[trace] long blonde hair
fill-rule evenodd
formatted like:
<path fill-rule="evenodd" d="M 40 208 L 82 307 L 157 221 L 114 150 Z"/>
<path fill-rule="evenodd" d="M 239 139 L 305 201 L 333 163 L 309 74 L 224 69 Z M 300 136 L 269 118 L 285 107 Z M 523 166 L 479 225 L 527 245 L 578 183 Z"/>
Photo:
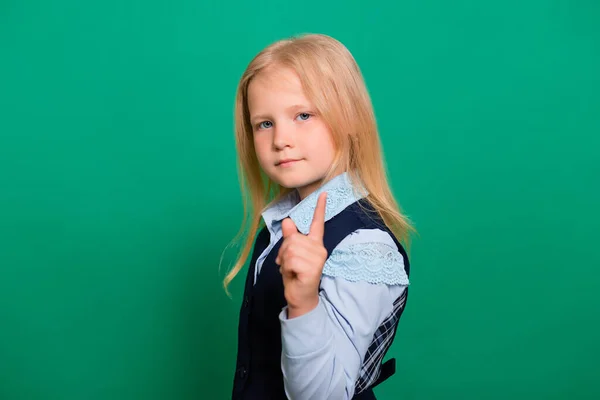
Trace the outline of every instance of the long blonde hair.
<path fill-rule="evenodd" d="M 238 173 L 243 200 L 243 222 L 233 242 L 239 240 L 246 232 L 246 237 L 235 264 L 225 277 L 223 283 L 227 292 L 228 286 L 247 261 L 253 246 L 254 239 L 261 225 L 262 213 L 268 205 L 280 199 L 294 189 L 282 187 L 267 177 L 261 169 L 254 149 L 253 134 L 248 107 L 247 89 L 251 80 L 264 69 L 274 67 L 290 67 L 298 74 L 306 95 L 314 105 L 332 133 L 337 153 L 328 175 L 324 178 L 323 183 L 334 177 L 335 171 L 347 171 L 352 181 L 359 181 L 368 193 L 367 199 L 393 233 L 408 249 L 410 245 L 410 233 L 415 231 L 395 200 L 388 183 L 376 121 L 370 97 L 360 70 L 353 56 L 343 44 L 331 37 L 321 34 L 307 34 L 277 41 L 265 48 L 252 59 L 241 78 L 237 90 L 235 105 L 235 135 L 238 158 Z"/>

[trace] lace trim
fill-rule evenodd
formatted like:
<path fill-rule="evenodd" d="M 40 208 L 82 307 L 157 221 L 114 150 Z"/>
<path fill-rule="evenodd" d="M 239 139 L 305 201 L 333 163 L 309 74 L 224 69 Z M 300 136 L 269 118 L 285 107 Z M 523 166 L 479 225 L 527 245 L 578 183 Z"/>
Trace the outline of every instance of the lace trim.
<path fill-rule="evenodd" d="M 311 194 L 317 196 L 325 190 L 327 193 L 325 221 L 330 219 L 351 204 L 357 200 L 357 198 L 352 187 L 343 187 L 325 188 L 317 193 Z M 316 201 L 311 200 L 299 203 L 298 207 L 292 211 L 290 216 L 295 222 L 299 230 L 304 234 L 308 233 L 311 224 L 313 219 L 316 206 Z"/>
<path fill-rule="evenodd" d="M 294 190 L 277 203 L 272 205 L 263 211 L 263 218 L 268 225 L 275 221 L 280 221 L 288 216 L 292 218 L 300 232 L 307 234 L 311 225 L 318 197 L 324 190 L 328 193 L 325 220 L 329 220 L 351 204 L 369 194 L 361 185 L 360 191 L 355 189 L 348 173 L 344 172 L 330 181 L 301 201 Z"/>
<path fill-rule="evenodd" d="M 362 280 L 373 284 L 406 285 L 410 284 L 404 268 L 403 256 L 395 249 L 386 244 L 375 242 L 363 243 L 355 244 L 339 249 L 335 249 L 325 263 L 323 270 L 323 274 L 333 277 L 340 277 L 348 280 L 354 282 Z"/>

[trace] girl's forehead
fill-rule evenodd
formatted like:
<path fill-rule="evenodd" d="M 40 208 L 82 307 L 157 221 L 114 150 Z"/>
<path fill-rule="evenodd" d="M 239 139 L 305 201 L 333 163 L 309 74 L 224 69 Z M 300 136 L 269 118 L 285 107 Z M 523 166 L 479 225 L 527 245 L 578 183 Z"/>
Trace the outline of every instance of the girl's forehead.
<path fill-rule="evenodd" d="M 307 99 L 299 77 L 294 70 L 287 68 L 281 68 L 274 70 L 262 71 L 251 80 L 248 87 L 248 101 L 251 103 L 260 103 L 263 101 L 268 101 L 271 97 L 283 102 L 288 98 L 295 98 L 296 101 L 299 100 L 307 101 Z"/>
<path fill-rule="evenodd" d="M 253 81 L 258 83 L 262 86 L 280 87 L 281 88 L 296 89 L 301 88 L 301 81 L 296 71 L 290 68 L 284 67 L 273 67 L 259 72 L 254 78 Z"/>

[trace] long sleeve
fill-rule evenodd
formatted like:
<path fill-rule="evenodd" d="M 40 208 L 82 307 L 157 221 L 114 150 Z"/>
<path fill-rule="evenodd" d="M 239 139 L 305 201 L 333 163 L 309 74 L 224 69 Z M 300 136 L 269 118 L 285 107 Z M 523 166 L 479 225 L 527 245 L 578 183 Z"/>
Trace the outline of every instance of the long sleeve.
<path fill-rule="evenodd" d="M 393 304 L 408 284 L 402 257 L 393 241 L 386 232 L 378 230 L 359 230 L 346 238 L 335 248 L 324 267 L 318 306 L 310 312 L 297 318 L 287 319 L 287 309 L 283 309 L 279 316 L 282 330 L 282 353 L 281 362 L 286 393 L 291 400 L 322 399 L 352 399 L 364 357 L 377 329 L 393 311 Z"/>

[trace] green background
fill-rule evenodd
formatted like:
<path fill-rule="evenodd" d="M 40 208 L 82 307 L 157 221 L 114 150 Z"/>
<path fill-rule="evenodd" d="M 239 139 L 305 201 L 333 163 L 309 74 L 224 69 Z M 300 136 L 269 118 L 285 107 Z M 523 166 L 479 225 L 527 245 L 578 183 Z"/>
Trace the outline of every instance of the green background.
<path fill-rule="evenodd" d="M 363 71 L 374 103 L 394 192 L 419 232 L 412 246 L 412 293 L 390 354 L 399 360 L 398 374 L 375 391 L 383 399 L 600 399 L 600 338 L 598 229 L 600 225 L 600 3 L 592 0 L 568 1 L 312 1 L 297 3 L 274 1 L 56 1 L 52 2 L 0 0 L 0 399 L 227 399 L 235 365 L 237 319 L 243 276 L 234 282 L 232 300 L 225 295 L 220 282 L 236 251 L 225 252 L 224 267 L 219 271 L 219 258 L 241 223 L 241 204 L 236 173 L 232 113 L 236 83 L 251 57 L 270 42 L 299 32 L 322 32 L 338 38 L 353 52 Z"/>

